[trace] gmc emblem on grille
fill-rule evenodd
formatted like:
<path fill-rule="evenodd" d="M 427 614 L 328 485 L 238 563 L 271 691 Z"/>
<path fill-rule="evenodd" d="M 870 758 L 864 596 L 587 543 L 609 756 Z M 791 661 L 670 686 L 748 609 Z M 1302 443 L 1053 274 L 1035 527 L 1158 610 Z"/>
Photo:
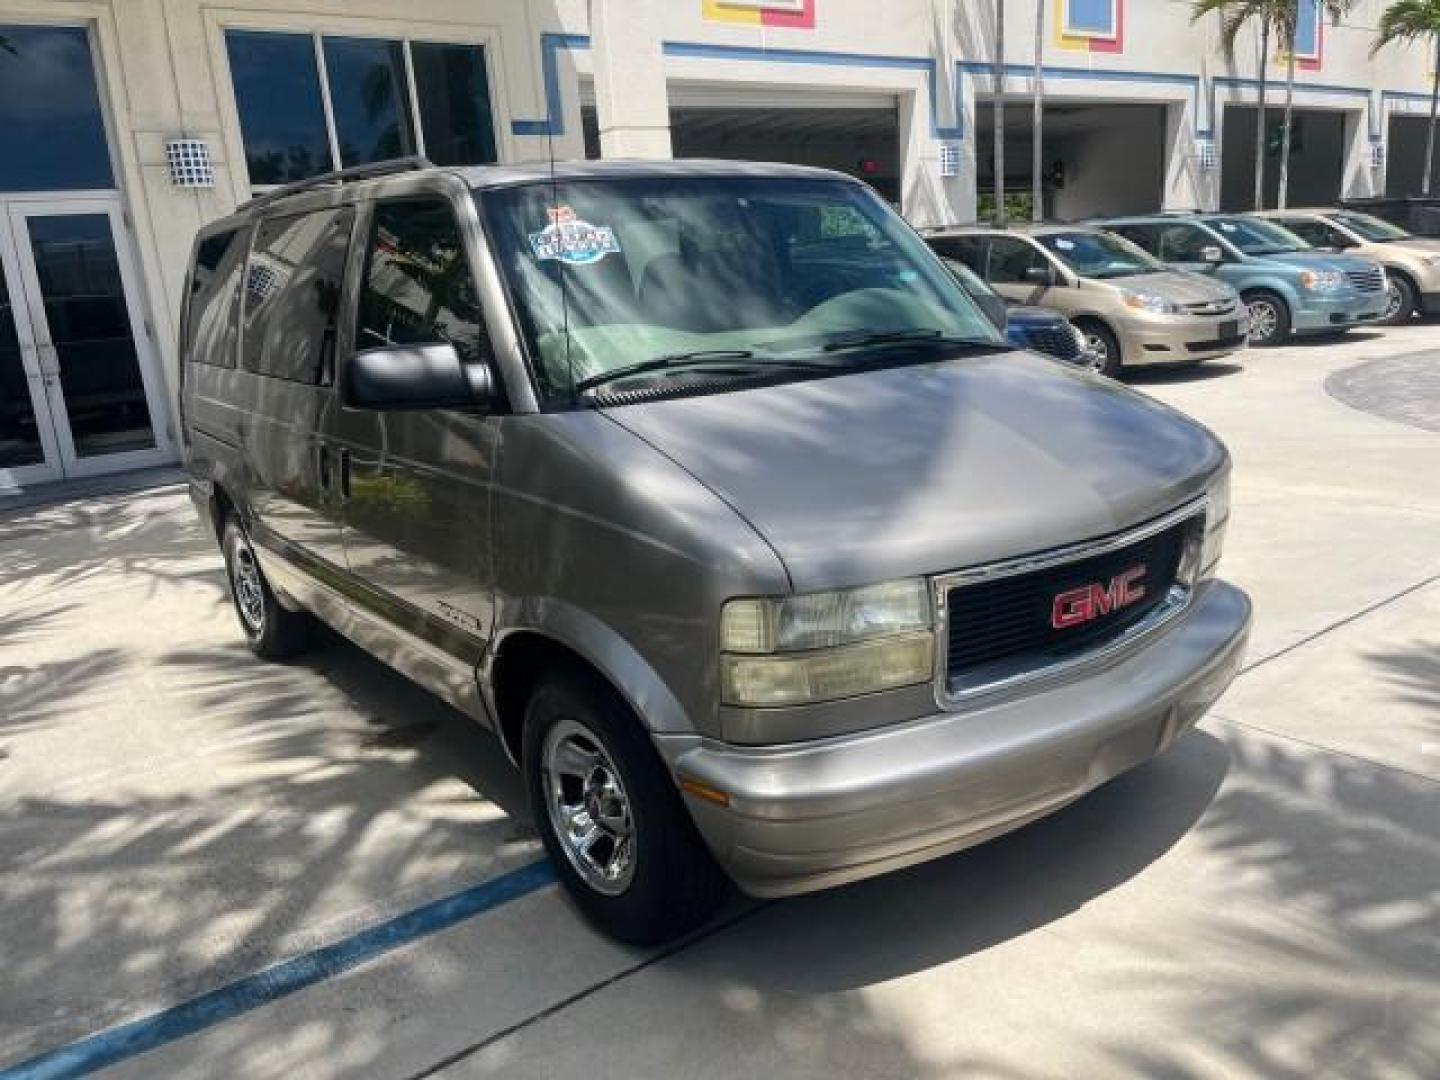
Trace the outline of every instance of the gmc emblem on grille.
<path fill-rule="evenodd" d="M 1147 595 L 1143 580 L 1149 569 L 1144 563 L 1113 576 L 1107 584 L 1093 583 L 1057 594 L 1053 600 L 1051 622 L 1053 628 L 1059 630 L 1078 626 L 1136 603 Z"/>

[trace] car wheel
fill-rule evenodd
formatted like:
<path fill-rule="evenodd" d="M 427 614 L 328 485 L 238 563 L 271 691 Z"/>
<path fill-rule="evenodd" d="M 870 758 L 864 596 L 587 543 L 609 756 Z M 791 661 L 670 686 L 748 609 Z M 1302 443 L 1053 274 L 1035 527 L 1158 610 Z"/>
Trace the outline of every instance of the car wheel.
<path fill-rule="evenodd" d="M 672 779 L 638 720 L 614 691 L 598 679 L 578 670 L 562 669 L 543 677 L 530 697 L 526 711 L 522 760 L 531 810 L 543 842 L 563 885 L 583 913 L 606 933 L 631 944 L 657 944 L 685 934 L 707 921 L 724 897 L 727 882 L 700 837 Z"/>
<path fill-rule="evenodd" d="M 225 519 L 222 534 L 222 548 L 234 606 L 248 644 L 256 655 L 269 660 L 283 659 L 301 652 L 312 643 L 314 620 L 306 613 L 289 611 L 279 603 L 265 578 L 245 530 L 233 515 Z"/>
<path fill-rule="evenodd" d="M 1244 299 L 1250 314 L 1250 329 L 1249 344 L 1262 347 L 1277 345 L 1289 339 L 1291 320 L 1288 306 L 1280 296 L 1269 292 L 1254 292 L 1246 295 Z"/>
<path fill-rule="evenodd" d="M 1123 365 L 1119 341 L 1109 328 L 1093 320 L 1080 320 L 1075 323 L 1084 336 L 1087 349 L 1090 354 L 1090 360 L 1087 366 L 1092 370 L 1110 377 L 1118 377 Z"/>
<path fill-rule="evenodd" d="M 1411 321 L 1416 312 L 1418 301 L 1416 288 L 1409 280 L 1391 271 L 1388 275 L 1388 305 L 1380 321 L 1386 325 L 1405 325 Z"/>

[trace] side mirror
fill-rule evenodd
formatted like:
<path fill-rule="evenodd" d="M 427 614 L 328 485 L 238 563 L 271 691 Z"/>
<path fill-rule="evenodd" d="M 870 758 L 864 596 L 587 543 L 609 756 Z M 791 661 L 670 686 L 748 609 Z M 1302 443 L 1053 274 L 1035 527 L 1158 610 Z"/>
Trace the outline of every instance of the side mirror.
<path fill-rule="evenodd" d="M 1208 264 L 1219 264 L 1225 262 L 1225 255 L 1223 249 L 1217 245 L 1209 245 L 1202 248 L 1200 252 L 1200 257 L 1202 262 Z"/>
<path fill-rule="evenodd" d="M 495 390 L 489 367 L 483 364 L 463 364 L 454 346 L 449 344 L 384 347 L 365 351 L 352 356 L 347 369 L 345 402 L 352 407 L 380 410 L 415 410 L 441 408 L 466 408 L 489 404 L 493 400 Z"/>
<path fill-rule="evenodd" d="M 1053 271 L 1050 267 L 1033 265 L 1026 268 L 1023 274 L 1024 280 L 1028 283 L 1047 286 L 1055 284 L 1055 276 Z"/>

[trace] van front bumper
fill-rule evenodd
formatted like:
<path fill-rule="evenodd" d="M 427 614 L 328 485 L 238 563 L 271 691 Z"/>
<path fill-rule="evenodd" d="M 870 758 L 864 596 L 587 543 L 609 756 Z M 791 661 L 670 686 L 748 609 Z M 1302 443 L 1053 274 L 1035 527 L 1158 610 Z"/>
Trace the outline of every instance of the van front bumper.
<path fill-rule="evenodd" d="M 1358 294 L 1332 299 L 1309 295 L 1292 313 L 1292 329 L 1297 333 L 1315 333 L 1340 330 L 1378 320 L 1385 314 L 1389 303 L 1388 289 L 1371 294 Z"/>
<path fill-rule="evenodd" d="M 1231 682 L 1240 668 L 1249 633 L 1252 606 L 1243 592 L 1221 581 L 1205 584 L 1184 616 L 1120 659 L 1015 697 L 851 736 L 766 748 L 719 744 L 690 736 L 659 736 L 656 741 L 676 775 L 706 789 L 709 799 L 687 792 L 685 798 L 704 839 L 740 888 L 753 896 L 785 896 L 858 880 L 977 844 L 1049 813 L 1165 750 L 1200 718 Z"/>
<path fill-rule="evenodd" d="M 1117 327 L 1124 364 L 1131 367 L 1155 364 L 1181 364 L 1222 357 L 1244 348 L 1248 344 L 1249 312 L 1242 304 L 1224 317 L 1166 316 L 1151 316 L 1127 319 Z"/>

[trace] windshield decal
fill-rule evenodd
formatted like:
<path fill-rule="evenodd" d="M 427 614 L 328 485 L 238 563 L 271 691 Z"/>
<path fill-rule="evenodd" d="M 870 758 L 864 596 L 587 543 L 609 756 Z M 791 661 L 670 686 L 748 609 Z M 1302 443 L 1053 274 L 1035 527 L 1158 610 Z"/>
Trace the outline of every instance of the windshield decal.
<path fill-rule="evenodd" d="M 528 234 L 529 243 L 538 261 L 558 260 L 569 265 L 589 265 L 602 260 L 606 255 L 621 252 L 621 247 L 612 227 L 594 225 L 578 218 L 571 206 L 547 207 L 550 223 L 542 230 Z"/>
<path fill-rule="evenodd" d="M 1060 237 L 1054 241 L 1055 247 L 1064 251 L 1070 251 L 1074 250 L 1076 245 L 1073 241 Z"/>

